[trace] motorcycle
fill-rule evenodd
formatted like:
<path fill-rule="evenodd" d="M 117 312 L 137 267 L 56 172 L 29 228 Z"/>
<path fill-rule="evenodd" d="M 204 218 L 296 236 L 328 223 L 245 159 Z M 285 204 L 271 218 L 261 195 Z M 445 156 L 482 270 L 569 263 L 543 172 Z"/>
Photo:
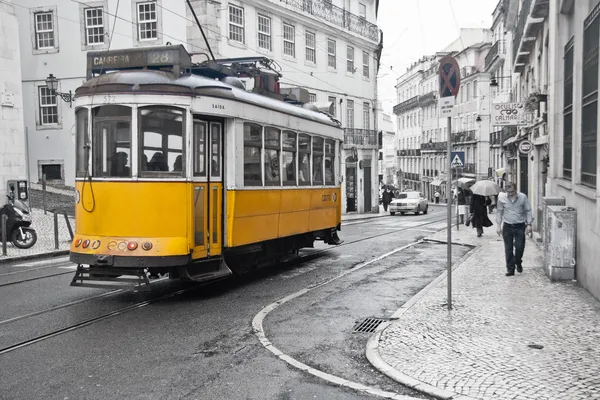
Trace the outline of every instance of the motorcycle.
<path fill-rule="evenodd" d="M 3 214 L 7 216 L 6 225 L 7 239 L 13 243 L 15 247 L 22 249 L 30 249 L 37 241 L 37 235 L 35 230 L 31 228 L 32 220 L 30 209 L 27 205 L 19 200 L 14 199 L 15 196 L 7 195 L 9 202 L 0 209 L 0 222 Z"/>

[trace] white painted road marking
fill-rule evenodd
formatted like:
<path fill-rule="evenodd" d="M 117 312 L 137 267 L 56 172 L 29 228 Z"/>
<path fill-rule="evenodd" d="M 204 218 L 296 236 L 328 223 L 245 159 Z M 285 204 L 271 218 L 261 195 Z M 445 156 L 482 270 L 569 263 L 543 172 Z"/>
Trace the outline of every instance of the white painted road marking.
<path fill-rule="evenodd" d="M 416 400 L 417 398 L 386 391 L 347 380 L 324 372 L 311 367 L 285 354 L 273 345 L 267 338 L 263 328 L 263 321 L 269 313 L 278 307 L 317 288 L 324 286 L 364 267 L 388 257 L 398 252 L 422 242 L 420 239 L 419 241 L 395 249 L 343 272 L 337 276 L 320 284 L 308 287 L 275 302 L 265 307 L 253 318 L 252 325 L 256 335 L 263 346 L 283 361 L 301 370 L 303 370 L 315 376 L 340 386 L 351 388 L 360 392 L 368 393 L 377 396 L 397 400 Z"/>

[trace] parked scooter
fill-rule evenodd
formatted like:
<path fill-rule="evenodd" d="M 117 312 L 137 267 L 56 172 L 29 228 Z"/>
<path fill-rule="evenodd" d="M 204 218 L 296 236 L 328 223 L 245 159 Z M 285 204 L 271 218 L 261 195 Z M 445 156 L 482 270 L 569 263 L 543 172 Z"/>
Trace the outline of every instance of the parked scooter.
<path fill-rule="evenodd" d="M 31 248 L 37 241 L 37 235 L 35 230 L 31 228 L 32 220 L 30 209 L 27 205 L 19 200 L 14 198 L 14 189 L 10 195 L 7 195 L 9 202 L 0 209 L 0 224 L 1 222 L 2 215 L 7 215 L 6 227 L 7 237 L 17 248 L 26 249 Z"/>

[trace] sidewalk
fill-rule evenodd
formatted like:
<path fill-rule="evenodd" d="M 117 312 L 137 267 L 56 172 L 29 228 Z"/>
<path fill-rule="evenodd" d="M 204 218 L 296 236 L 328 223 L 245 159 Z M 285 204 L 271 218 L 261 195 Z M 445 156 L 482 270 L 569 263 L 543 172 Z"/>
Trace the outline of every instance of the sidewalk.
<path fill-rule="evenodd" d="M 453 270 L 452 281 L 453 311 L 446 310 L 447 278 L 445 273 L 424 289 L 393 315 L 396 319 L 374 335 L 367 344 L 367 358 L 379 370 L 403 384 L 444 399 L 600 399 L 600 303 L 574 282 L 550 283 L 542 268 L 542 253 L 533 239 L 527 238 L 522 274 L 506 278 L 503 243 L 494 231 L 496 226 L 486 229 L 483 238 L 477 238 L 475 231 L 462 225 L 459 231 L 452 230 L 452 242 L 477 245 Z M 446 242 L 446 229 L 429 238 Z"/>
<path fill-rule="evenodd" d="M 35 245 L 29 249 L 21 249 L 14 247 L 11 242 L 7 242 L 7 256 L 3 256 L 0 248 L 0 263 L 19 260 L 23 260 L 47 256 L 67 254 L 70 246 L 71 241 L 68 229 L 63 215 L 58 215 L 59 249 L 55 250 L 54 225 L 54 220 L 53 213 L 49 211 L 44 216 L 44 211 L 36 208 L 32 208 L 32 226 L 36 231 L 38 239 Z M 75 219 L 69 217 L 73 231 L 75 230 Z"/>

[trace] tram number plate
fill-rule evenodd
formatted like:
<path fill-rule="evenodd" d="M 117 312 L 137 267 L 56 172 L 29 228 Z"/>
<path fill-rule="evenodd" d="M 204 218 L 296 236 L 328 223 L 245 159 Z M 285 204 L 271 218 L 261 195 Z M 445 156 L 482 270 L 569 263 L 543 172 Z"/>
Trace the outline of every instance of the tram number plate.
<path fill-rule="evenodd" d="M 332 195 L 330 194 L 326 194 L 322 195 L 322 200 L 323 202 L 328 201 L 332 201 Z"/>
<path fill-rule="evenodd" d="M 104 104 L 111 104 L 115 102 L 115 96 L 109 95 L 105 95 L 103 100 Z"/>

